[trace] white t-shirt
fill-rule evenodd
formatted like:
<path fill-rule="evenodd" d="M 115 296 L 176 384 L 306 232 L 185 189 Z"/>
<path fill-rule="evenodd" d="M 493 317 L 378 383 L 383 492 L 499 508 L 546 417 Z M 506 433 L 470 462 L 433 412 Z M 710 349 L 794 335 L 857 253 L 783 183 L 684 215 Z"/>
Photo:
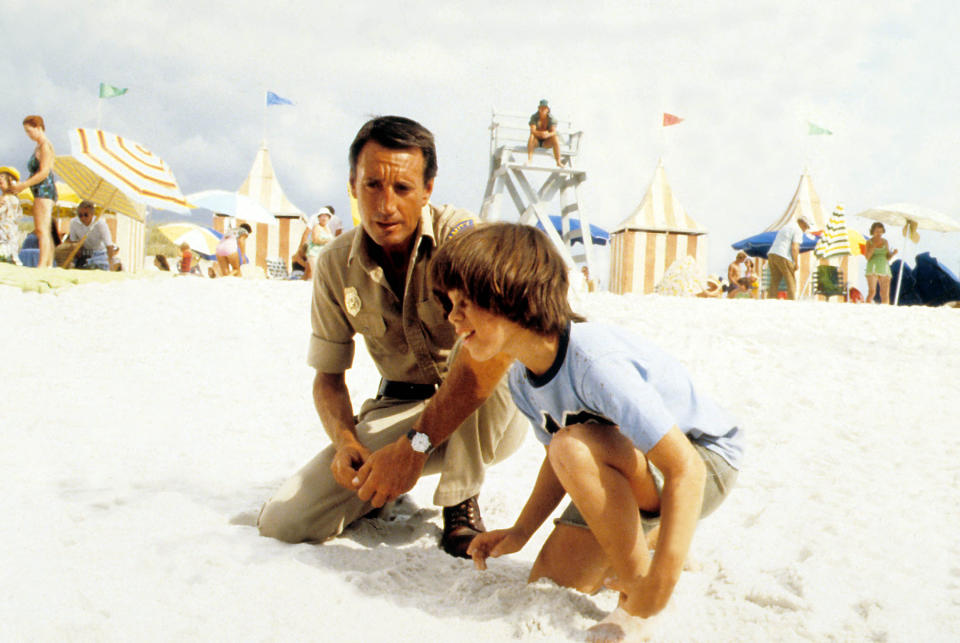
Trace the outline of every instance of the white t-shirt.
<path fill-rule="evenodd" d="M 83 247 L 85 251 L 94 252 L 104 250 L 114 245 L 112 239 L 109 229 L 103 218 L 94 219 L 90 226 L 84 225 L 79 218 L 73 218 L 70 223 L 68 240 L 73 241 L 78 241 L 87 234 Z"/>
<path fill-rule="evenodd" d="M 792 244 L 796 243 L 799 247 L 803 241 L 803 233 L 796 221 L 792 221 L 779 230 L 767 254 L 775 254 L 783 257 L 792 260 L 792 254 L 791 250 Z"/>

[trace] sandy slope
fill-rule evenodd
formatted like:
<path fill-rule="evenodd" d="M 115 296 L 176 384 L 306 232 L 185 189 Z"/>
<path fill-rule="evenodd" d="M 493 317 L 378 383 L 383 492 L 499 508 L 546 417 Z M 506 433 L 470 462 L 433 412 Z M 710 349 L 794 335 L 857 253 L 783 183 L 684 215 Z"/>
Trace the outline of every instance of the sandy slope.
<path fill-rule="evenodd" d="M 308 397 L 312 372 L 305 366 L 309 286 L 304 283 L 179 278 L 82 286 L 49 296 L 0 288 L 0 334 L 3 338 L 0 471 L 3 514 L 0 638 L 40 640 L 227 640 L 410 641 L 573 640 L 615 604 L 610 592 L 588 597 L 544 583 L 525 586 L 526 572 L 546 529 L 523 552 L 480 573 L 436 549 L 440 518 L 429 502 L 433 483 L 421 482 L 395 521 L 367 521 L 326 546 L 286 545 L 259 537 L 252 525 L 261 501 L 326 442 Z M 645 334 L 684 360 L 700 383 L 738 415 L 747 431 L 748 452 L 739 483 L 728 503 L 701 525 L 692 547 L 703 568 L 685 574 L 658 626 L 661 640 L 956 640 L 960 635 L 960 453 L 956 404 L 960 366 L 960 310 L 803 303 L 675 299 L 594 294 L 581 303 L 593 319 L 620 323 Z M 543 453 L 531 436 L 516 456 L 491 470 L 481 500 L 488 527 L 508 525 L 522 506 Z M 357 405 L 379 379 L 361 345 L 348 380 Z"/>

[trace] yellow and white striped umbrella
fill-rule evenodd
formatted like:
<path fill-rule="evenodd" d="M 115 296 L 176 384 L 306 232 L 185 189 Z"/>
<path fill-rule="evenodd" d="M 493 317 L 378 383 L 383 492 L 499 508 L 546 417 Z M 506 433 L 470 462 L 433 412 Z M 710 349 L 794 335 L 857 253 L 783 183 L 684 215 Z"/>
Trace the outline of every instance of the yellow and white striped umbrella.
<path fill-rule="evenodd" d="M 178 246 L 186 241 L 192 250 L 204 255 L 215 255 L 220 239 L 214 231 L 207 227 L 185 222 L 179 222 L 162 225 L 157 227 L 157 231 Z"/>
<path fill-rule="evenodd" d="M 184 197 L 170 168 L 165 162 L 140 144 L 105 131 L 87 128 L 76 128 L 69 133 L 72 157 L 91 172 L 117 189 L 131 201 L 159 209 L 189 214 L 189 205 Z M 59 169 L 55 164 L 55 171 L 80 194 L 109 209 L 116 209 L 84 194 L 96 186 L 89 184 L 89 178 L 80 178 L 72 168 Z"/>
<path fill-rule="evenodd" d="M 78 195 L 98 205 L 103 209 L 121 213 L 136 220 L 143 221 L 146 215 L 146 206 L 131 199 L 115 185 L 90 169 L 73 156 L 56 156 L 54 163 L 54 171 L 70 185 Z"/>

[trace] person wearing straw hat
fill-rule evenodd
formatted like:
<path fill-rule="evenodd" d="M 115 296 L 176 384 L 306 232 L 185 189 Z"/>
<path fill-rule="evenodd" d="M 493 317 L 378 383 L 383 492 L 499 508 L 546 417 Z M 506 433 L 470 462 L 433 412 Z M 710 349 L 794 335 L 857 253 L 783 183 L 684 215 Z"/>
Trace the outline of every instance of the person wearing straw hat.
<path fill-rule="evenodd" d="M 22 214 L 20 202 L 13 188 L 20 178 L 19 172 L 14 168 L 5 166 L 0 168 L 0 192 L 2 196 L 0 200 L 0 262 L 20 264 L 18 255 L 19 237 L 18 222 Z"/>
<path fill-rule="evenodd" d="M 562 162 L 560 156 L 559 138 L 557 132 L 557 121 L 551 114 L 547 99 L 543 99 L 539 101 L 538 111 L 532 114 L 529 120 L 530 134 L 528 141 L 528 164 L 532 163 L 533 151 L 538 147 L 552 148 L 557 167 L 562 167 Z"/>
<path fill-rule="evenodd" d="M 800 215 L 795 222 L 790 222 L 778 231 L 768 253 L 768 260 L 770 272 L 770 282 L 768 290 L 768 298 L 772 299 L 776 298 L 781 279 L 786 280 L 787 298 L 791 300 L 796 299 L 796 280 L 795 273 L 797 269 L 799 257 L 799 249 L 803 241 L 803 234 L 812 227 L 812 223 L 806 215 Z"/>
<path fill-rule="evenodd" d="M 73 261 L 74 267 L 80 269 L 89 269 L 110 270 L 110 260 L 119 248 L 114 244 L 108 227 L 102 216 L 95 218 L 95 206 L 91 201 L 85 200 L 78 205 L 76 218 L 71 220 L 67 240 L 73 242 L 83 242 Z"/>

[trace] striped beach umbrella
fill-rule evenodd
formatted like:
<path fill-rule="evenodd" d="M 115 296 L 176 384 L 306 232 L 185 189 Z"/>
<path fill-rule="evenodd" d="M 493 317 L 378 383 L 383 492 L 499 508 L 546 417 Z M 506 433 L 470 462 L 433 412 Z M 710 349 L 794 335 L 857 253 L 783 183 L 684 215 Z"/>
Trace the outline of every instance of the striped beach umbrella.
<path fill-rule="evenodd" d="M 842 205 L 837 205 L 830 217 L 814 249 L 814 255 L 821 259 L 825 259 L 836 256 L 843 256 L 853 254 Z"/>
<path fill-rule="evenodd" d="M 215 255 L 217 246 L 222 238 L 221 234 L 212 228 L 191 223 L 181 222 L 162 225 L 157 227 L 157 231 L 173 243 L 178 246 L 185 242 L 189 245 L 192 250 L 208 259 L 212 259 Z"/>
<path fill-rule="evenodd" d="M 158 209 L 189 214 L 189 205 L 183 195 L 172 172 L 167 164 L 142 145 L 114 134 L 97 129 L 77 128 L 69 133 L 72 158 L 101 180 L 107 182 L 131 201 Z M 81 177 L 70 168 L 61 169 L 55 165 L 57 173 L 80 194 L 107 208 L 116 209 L 85 194 L 96 191 L 96 185 L 90 183 L 90 177 Z"/>

